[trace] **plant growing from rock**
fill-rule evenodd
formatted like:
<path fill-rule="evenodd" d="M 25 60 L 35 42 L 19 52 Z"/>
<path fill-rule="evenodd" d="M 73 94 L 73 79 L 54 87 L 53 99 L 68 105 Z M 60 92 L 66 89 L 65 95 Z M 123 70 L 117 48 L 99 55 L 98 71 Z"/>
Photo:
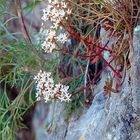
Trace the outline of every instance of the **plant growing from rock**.
<path fill-rule="evenodd" d="M 35 45 L 27 28 L 23 11 L 21 5 L 20 0 L 15 0 L 15 4 L 17 11 L 17 15 L 5 21 L 1 20 L 0 31 L 0 48 L 1 58 L 0 66 L 1 74 L 0 72 L 1 90 L 2 97 L 0 100 L 0 121 L 2 122 L 0 126 L 0 139 L 4 140 L 8 134 L 9 136 L 9 140 L 13 138 L 16 133 L 16 131 L 26 127 L 23 123 L 23 116 L 28 109 L 36 103 L 36 99 L 40 100 L 43 99 L 47 102 L 51 100 L 58 99 L 66 102 L 72 100 L 71 108 L 74 110 L 80 104 L 84 106 L 82 101 L 83 99 L 79 94 L 84 94 L 84 99 L 87 103 L 92 102 L 92 98 L 88 97 L 92 92 L 92 97 L 94 97 L 94 85 L 98 83 L 99 77 L 108 67 L 111 75 L 105 84 L 104 91 L 104 95 L 111 95 L 112 92 L 117 93 L 121 90 L 125 77 L 126 71 L 129 65 L 128 56 L 133 59 L 132 33 L 133 29 L 139 22 L 139 16 L 140 12 L 139 10 L 140 4 L 138 0 L 117 0 L 113 1 L 105 0 L 90 0 L 86 1 L 82 0 L 66 0 L 68 1 L 60 0 L 48 0 L 48 7 L 42 11 L 43 15 L 42 18 L 43 22 L 41 32 L 43 35 L 43 40 L 41 46 L 43 50 L 39 52 L 40 49 Z M 19 33 L 10 33 L 7 29 L 7 24 L 10 20 L 19 18 L 21 27 L 21 31 L 24 36 L 25 41 L 20 40 L 15 36 Z M 102 42 L 103 38 L 100 34 L 100 28 L 104 28 L 109 33 L 108 40 L 104 45 Z M 13 97 L 9 96 L 8 86 L 11 92 L 16 90 L 16 95 Z M 113 37 L 117 40 L 110 46 L 109 45 L 110 41 Z M 4 5 L 0 4 L 0 11 L 4 11 Z M 99 70 L 98 65 L 101 61 L 103 64 Z M 89 70 L 91 65 L 94 69 Z M 35 94 L 35 85 L 37 89 Z M 88 74 L 90 70 L 92 74 Z"/>
<path fill-rule="evenodd" d="M 132 42 L 133 30 L 135 26 L 139 23 L 139 8 L 140 4 L 138 0 L 133 1 L 129 0 L 127 1 L 123 0 L 121 1 L 117 0 L 113 1 L 106 0 L 106 1 L 102 0 L 98 1 L 92 1 L 88 0 L 90 1 L 71 1 L 71 2 L 74 8 L 75 5 L 75 8 L 73 14 L 77 19 L 78 22 L 82 21 L 86 26 L 91 25 L 93 25 L 93 29 L 96 33 L 97 32 L 99 28 L 104 28 L 109 35 L 108 36 L 108 40 L 104 46 L 100 43 L 102 39 L 100 36 L 99 39 L 95 39 L 95 36 L 91 38 L 97 43 L 92 43 L 92 47 L 91 48 L 89 44 L 86 45 L 88 49 L 92 48 L 92 54 L 95 53 L 95 55 L 93 61 L 94 62 L 99 58 L 101 58 L 103 62 L 107 65 L 103 68 L 103 72 L 105 69 L 105 67 L 110 67 L 109 68 L 113 74 L 110 78 L 110 80 L 106 82 L 106 84 L 104 88 L 105 90 L 105 95 L 109 93 L 111 92 L 109 91 L 116 92 L 114 93 L 119 92 L 124 81 L 126 70 L 129 64 L 128 56 L 129 54 L 130 59 L 133 59 L 133 49 Z M 82 43 L 84 37 L 88 37 L 89 34 L 83 37 L 80 32 L 79 34 L 81 35 L 76 35 Z M 108 45 L 109 43 L 111 38 L 115 38 L 115 42 L 109 48 Z M 107 58 L 111 60 L 108 63 L 103 55 L 107 53 L 108 54 Z M 72 20 L 71 25 L 73 29 L 75 25 L 75 24 Z M 74 30 L 73 34 L 77 32 L 78 30 L 75 32 Z M 84 43 L 85 45 L 85 40 Z"/>

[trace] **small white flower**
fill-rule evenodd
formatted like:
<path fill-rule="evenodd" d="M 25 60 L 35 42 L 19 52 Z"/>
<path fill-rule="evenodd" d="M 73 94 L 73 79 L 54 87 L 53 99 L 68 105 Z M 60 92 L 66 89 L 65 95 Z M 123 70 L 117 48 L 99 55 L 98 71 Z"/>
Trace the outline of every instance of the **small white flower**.
<path fill-rule="evenodd" d="M 67 3 L 62 3 L 62 7 L 65 8 L 67 8 Z"/>
<path fill-rule="evenodd" d="M 72 11 L 71 9 L 68 9 L 67 12 L 68 15 L 70 15 Z"/>
<path fill-rule="evenodd" d="M 63 34 L 61 33 L 60 35 L 56 37 L 57 41 L 63 43 L 65 43 L 68 39 L 66 34 L 65 33 Z"/>
<path fill-rule="evenodd" d="M 46 33 L 44 32 L 42 33 L 45 33 L 45 34 L 46 38 L 42 44 L 42 48 L 46 51 L 44 52 L 50 53 L 55 49 L 56 45 L 55 46 L 54 42 L 58 41 L 62 43 L 65 43 L 67 40 L 66 34 L 57 33 L 56 35 L 56 31 L 59 27 L 61 30 L 62 26 L 60 26 L 60 24 L 63 19 L 67 20 L 68 19 L 68 15 L 70 15 L 72 10 L 68 8 L 68 3 L 63 0 L 48 0 L 48 4 L 47 8 L 43 9 L 43 15 L 41 19 L 45 22 L 49 20 L 52 26 L 51 26 L 49 31 L 47 32 Z M 43 25 L 44 27 L 44 24 Z"/>
<path fill-rule="evenodd" d="M 51 78 L 51 74 L 46 72 L 40 71 L 34 78 L 36 81 L 37 86 L 36 87 L 37 92 L 36 95 L 37 101 L 41 100 L 42 99 L 46 100 L 44 101 L 47 102 L 54 99 L 54 98 L 59 99 L 62 101 L 69 102 L 71 97 L 71 96 L 68 92 L 69 87 L 61 84 L 61 83 L 55 85 L 54 82 L 55 81 Z"/>

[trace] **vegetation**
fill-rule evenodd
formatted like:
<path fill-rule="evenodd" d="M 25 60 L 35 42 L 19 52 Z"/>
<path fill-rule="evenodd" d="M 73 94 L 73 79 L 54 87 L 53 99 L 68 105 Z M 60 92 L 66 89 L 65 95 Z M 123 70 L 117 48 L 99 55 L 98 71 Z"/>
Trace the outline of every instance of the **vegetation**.
<path fill-rule="evenodd" d="M 126 70 L 132 65 L 129 63 L 128 56 L 133 59 L 133 47 L 132 43 L 133 39 L 133 29 L 140 23 L 140 4 L 139 0 L 114 0 L 113 2 L 110 0 L 67 0 L 71 9 L 72 7 L 72 12 L 68 19 L 61 22 L 61 26 L 65 29 L 71 42 L 63 45 L 54 50 L 52 54 L 47 54 L 41 48 L 41 43 L 36 41 L 36 38 L 43 38 L 40 36 L 36 37 L 33 35 L 38 34 L 38 28 L 41 28 L 33 25 L 32 20 L 28 24 L 28 14 L 32 13 L 35 7 L 42 2 L 38 0 L 32 0 L 23 7 L 24 4 L 20 0 L 10 1 L 0 0 L 0 75 L 0 140 L 13 140 L 19 130 L 28 127 L 23 123 L 25 113 L 29 111 L 30 108 L 36 104 L 36 87 L 35 82 L 33 79 L 40 69 L 46 71 L 51 72 L 56 83 L 60 82 L 69 85 L 69 91 L 72 97 L 72 101 L 67 104 L 68 112 L 69 116 L 76 108 L 80 106 L 84 107 L 87 103 L 89 106 L 95 94 L 94 91 L 94 86 L 98 83 L 101 73 L 108 67 L 109 67 L 111 75 L 106 82 L 104 89 L 104 95 L 111 95 L 112 92 L 116 93 L 120 91 L 125 78 Z M 103 46 L 102 42 L 102 36 L 100 36 L 100 29 L 103 28 L 109 33 L 108 40 Z M 111 46 L 107 45 L 114 36 L 115 41 Z"/>

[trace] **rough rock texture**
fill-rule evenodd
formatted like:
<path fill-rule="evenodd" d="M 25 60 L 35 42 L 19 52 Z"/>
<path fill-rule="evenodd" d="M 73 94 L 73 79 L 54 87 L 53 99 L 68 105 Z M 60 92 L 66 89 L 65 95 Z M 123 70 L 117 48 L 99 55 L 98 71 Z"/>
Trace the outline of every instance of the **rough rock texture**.
<path fill-rule="evenodd" d="M 133 71 L 132 75 L 133 79 L 131 81 L 130 78 L 131 73 L 128 69 L 124 84 L 120 93 L 116 94 L 111 94 L 111 97 L 104 97 L 102 89 L 103 85 L 99 85 L 99 86 L 95 92 L 98 92 L 93 100 L 92 104 L 87 110 L 82 112 L 82 114 L 78 119 L 75 115 L 72 115 L 68 122 L 65 119 L 65 111 L 64 104 L 58 103 L 58 102 L 51 104 L 46 107 L 40 103 L 35 114 L 34 121 L 35 131 L 37 135 L 37 140 L 140 140 L 140 116 L 139 118 L 140 112 L 140 56 L 140 25 L 134 30 L 134 58 L 132 62 L 131 60 Z M 36 119 L 38 113 L 38 117 L 42 116 L 40 112 L 44 112 L 44 118 Z M 47 128 L 43 127 L 47 124 Z"/>

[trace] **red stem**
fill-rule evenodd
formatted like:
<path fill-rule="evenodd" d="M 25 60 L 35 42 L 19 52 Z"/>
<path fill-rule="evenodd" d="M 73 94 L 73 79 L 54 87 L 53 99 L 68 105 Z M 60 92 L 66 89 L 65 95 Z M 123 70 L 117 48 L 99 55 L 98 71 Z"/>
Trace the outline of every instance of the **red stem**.
<path fill-rule="evenodd" d="M 98 79 L 98 75 L 99 77 L 101 73 L 106 69 L 108 65 L 104 66 L 104 68 L 96 74 L 94 78 L 90 81 L 86 87 L 84 87 L 78 91 L 74 93 L 72 93 L 72 96 L 75 96 L 76 95 L 81 91 L 88 88 L 95 80 L 97 77 Z M 108 64 L 110 65 L 116 58 L 115 56 L 113 59 L 112 57 L 112 59 Z"/>
<path fill-rule="evenodd" d="M 24 18 L 21 8 L 21 4 L 20 0 L 16 0 L 16 4 L 18 9 L 17 10 L 18 15 L 20 18 L 21 27 L 24 34 L 25 38 L 28 43 L 28 44 L 32 44 L 32 42 L 26 27 Z"/>
<path fill-rule="evenodd" d="M 105 62 L 107 66 L 109 66 L 114 73 L 116 75 L 120 77 L 118 78 L 122 78 L 123 77 L 119 74 L 121 73 L 119 73 L 107 62 L 101 54 L 100 53 L 100 58 Z"/>

